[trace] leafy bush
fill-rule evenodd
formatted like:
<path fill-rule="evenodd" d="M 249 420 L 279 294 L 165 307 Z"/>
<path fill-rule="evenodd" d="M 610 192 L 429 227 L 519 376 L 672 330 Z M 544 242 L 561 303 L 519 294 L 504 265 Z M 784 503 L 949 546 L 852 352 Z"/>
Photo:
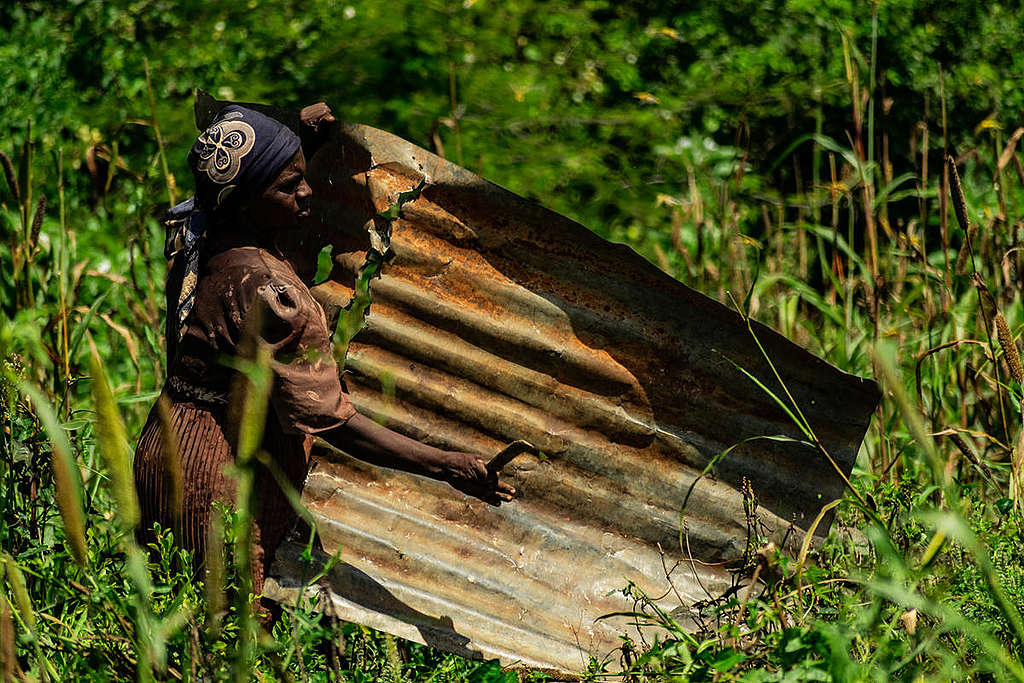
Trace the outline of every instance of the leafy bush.
<path fill-rule="evenodd" d="M 245 677 L 362 680 L 511 680 L 495 663 L 471 663 L 327 618 L 310 601 L 288 607 L 271 634 L 262 633 L 249 612 L 241 557 L 226 555 L 224 591 L 205 590 L 167 532 L 152 549 L 137 548 L 125 520 L 122 441 L 137 433 L 163 379 L 162 235 L 156 217 L 189 187 L 183 152 L 194 135 L 190 102 L 196 86 L 223 96 L 295 107 L 326 98 L 341 118 L 389 129 L 633 247 L 664 270 L 720 300 L 746 300 L 746 311 L 849 372 L 884 377 L 885 393 L 829 541 L 797 558 L 783 556 L 754 537 L 731 596 L 664 614 L 633 587 L 637 617 L 666 627 L 658 641 L 625 645 L 626 677 L 656 680 L 1020 680 L 1024 555 L 1021 536 L 1021 383 L 1017 342 L 1023 324 L 1021 236 L 1024 178 L 1014 129 L 1024 109 L 1017 49 L 1021 8 L 981 3 L 889 2 L 704 2 L 685 7 L 639 2 L 475 2 L 227 3 L 81 0 L 63 3 L 25 2 L 0 6 L 0 108 L 5 114 L 0 146 L 9 162 L 0 189 L 0 543 L 0 677 Z M 962 172 L 967 205 L 949 206 L 947 153 Z M 229 552 L 244 527 L 244 506 L 224 521 Z M 688 613 L 700 628 L 679 625 Z"/>

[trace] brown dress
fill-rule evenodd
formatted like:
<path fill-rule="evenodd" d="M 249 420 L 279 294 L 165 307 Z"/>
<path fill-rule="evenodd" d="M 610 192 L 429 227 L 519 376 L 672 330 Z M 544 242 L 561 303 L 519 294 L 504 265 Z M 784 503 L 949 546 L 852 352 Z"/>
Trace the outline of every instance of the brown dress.
<path fill-rule="evenodd" d="M 156 521 L 164 528 L 174 528 L 178 545 L 195 552 L 195 567 L 202 561 L 212 504 L 216 499 L 231 502 L 234 482 L 223 470 L 234 461 L 229 415 L 229 394 L 236 373 L 224 362 L 239 353 L 244 337 L 254 331 L 252 316 L 259 315 L 258 337 L 270 350 L 275 375 L 262 445 L 292 485 L 301 492 L 305 478 L 314 434 L 342 425 L 356 412 L 342 389 L 332 354 L 324 311 L 289 264 L 258 246 L 231 246 L 219 248 L 212 245 L 201 268 L 194 306 L 186 322 L 186 330 L 179 343 L 168 345 L 173 349 L 163 394 L 170 401 L 170 424 L 179 449 L 183 484 L 183 505 L 178 529 L 172 511 L 172 485 L 164 449 L 164 431 L 157 406 L 151 411 L 137 446 L 133 465 L 141 509 L 143 536 Z M 270 472 L 260 466 L 255 489 L 254 589 L 259 592 L 275 551 L 297 517 Z"/>

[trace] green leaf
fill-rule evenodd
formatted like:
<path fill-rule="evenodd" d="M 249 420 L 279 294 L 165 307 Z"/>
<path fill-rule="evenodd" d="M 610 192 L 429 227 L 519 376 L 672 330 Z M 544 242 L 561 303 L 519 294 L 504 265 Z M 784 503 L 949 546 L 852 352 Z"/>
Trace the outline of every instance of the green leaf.
<path fill-rule="evenodd" d="M 113 286 L 108 289 L 96 299 L 74 329 L 71 338 L 69 353 L 69 357 L 74 357 L 79 346 L 92 320 L 95 316 L 100 306 L 109 293 L 115 288 Z"/>

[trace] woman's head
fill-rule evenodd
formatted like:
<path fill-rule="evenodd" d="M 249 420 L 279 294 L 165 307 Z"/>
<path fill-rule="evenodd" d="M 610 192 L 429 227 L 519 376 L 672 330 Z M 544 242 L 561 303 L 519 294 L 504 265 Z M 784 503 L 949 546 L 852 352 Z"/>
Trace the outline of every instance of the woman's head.
<path fill-rule="evenodd" d="M 229 105 L 219 112 L 210 126 L 200 134 L 188 155 L 188 162 L 195 178 L 197 207 L 214 215 L 224 216 L 245 207 L 245 213 L 261 225 L 285 228 L 297 222 L 311 193 L 304 179 L 305 165 L 298 136 L 278 121 L 255 111 L 236 105 Z"/>
<path fill-rule="evenodd" d="M 303 151 L 300 149 L 262 192 L 251 198 L 240 207 L 239 211 L 246 223 L 253 226 L 280 229 L 296 228 L 302 220 L 309 216 L 309 207 L 312 191 L 305 178 L 306 164 Z"/>

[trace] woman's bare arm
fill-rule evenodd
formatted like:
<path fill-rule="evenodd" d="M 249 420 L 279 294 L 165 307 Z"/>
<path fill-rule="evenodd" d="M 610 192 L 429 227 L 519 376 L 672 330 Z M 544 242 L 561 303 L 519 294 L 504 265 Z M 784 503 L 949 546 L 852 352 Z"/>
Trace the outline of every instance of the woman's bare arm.
<path fill-rule="evenodd" d="M 476 454 L 442 450 L 415 440 L 382 426 L 365 416 L 357 413 L 343 425 L 318 435 L 327 442 L 353 456 L 370 463 L 411 472 L 447 482 L 457 489 L 495 505 L 512 500 L 515 490 L 510 484 L 500 481 L 497 475 L 489 472 L 484 461 Z"/>

